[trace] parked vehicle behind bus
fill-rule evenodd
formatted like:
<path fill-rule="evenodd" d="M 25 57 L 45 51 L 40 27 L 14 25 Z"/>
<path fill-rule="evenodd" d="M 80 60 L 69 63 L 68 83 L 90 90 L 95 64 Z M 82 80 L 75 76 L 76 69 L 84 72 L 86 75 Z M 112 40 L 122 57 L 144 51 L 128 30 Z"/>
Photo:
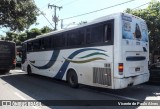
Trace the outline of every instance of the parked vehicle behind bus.
<path fill-rule="evenodd" d="M 82 25 L 75 27 L 53 32 L 30 39 L 24 42 L 22 47 L 23 51 L 22 56 L 22 69 L 29 74 L 36 74 L 50 77 L 67 81 L 71 87 L 78 87 L 78 84 L 83 84 L 91 86 L 107 88 L 114 89 L 120 89 L 128 87 L 130 85 L 135 85 L 143 83 L 148 81 L 149 79 L 148 60 L 149 62 L 149 51 L 148 32 L 146 22 L 142 19 L 138 17 L 129 14 L 123 13 L 118 13 L 99 18 L 92 22 Z"/>
<path fill-rule="evenodd" d="M 14 42 L 4 41 L 0 40 L 0 72 L 2 73 L 9 72 L 9 70 L 14 69 L 16 64 L 15 55 L 16 51 L 15 53 L 16 49 L 16 46 Z"/>

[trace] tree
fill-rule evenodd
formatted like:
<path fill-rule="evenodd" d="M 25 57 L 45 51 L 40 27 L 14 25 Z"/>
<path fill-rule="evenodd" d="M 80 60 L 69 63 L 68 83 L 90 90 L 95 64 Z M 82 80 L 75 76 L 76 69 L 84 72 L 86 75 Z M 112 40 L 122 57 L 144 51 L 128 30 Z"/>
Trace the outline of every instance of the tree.
<path fill-rule="evenodd" d="M 0 36 L 1 38 L 1 40 L 12 41 L 13 41 L 17 44 L 15 45 L 21 45 L 21 43 L 28 39 L 33 38 L 34 38 L 39 35 L 47 33 L 52 31 L 52 29 L 46 26 L 40 29 L 36 28 L 30 29 L 32 30 L 27 30 L 27 31 L 20 33 L 12 32 L 8 32 L 6 33 L 6 37 L 2 36 Z"/>
<path fill-rule="evenodd" d="M 41 32 L 42 34 L 47 33 L 53 31 L 52 29 L 47 26 L 44 26 L 41 30 Z"/>
<path fill-rule="evenodd" d="M 21 41 L 19 39 L 19 34 L 18 34 L 14 32 L 7 32 L 6 35 L 7 36 L 3 39 L 7 41 L 12 41 L 16 43 L 16 45 L 21 45 Z"/>
<path fill-rule="evenodd" d="M 0 40 L 5 40 L 5 39 L 3 35 L 0 35 Z"/>
<path fill-rule="evenodd" d="M 0 7 L 0 25 L 1 29 L 3 27 L 9 27 L 11 31 L 12 30 L 16 31 L 17 30 L 22 31 L 26 28 L 28 28 L 33 24 L 35 23 L 37 19 L 36 16 L 38 15 L 37 10 L 37 8 L 33 0 L 1 0 Z"/>
<path fill-rule="evenodd" d="M 152 54 L 153 56 L 158 49 L 160 52 L 160 39 L 159 41 L 160 37 L 160 2 L 155 0 L 152 0 L 149 4 L 147 8 L 145 9 L 139 9 L 135 10 L 127 9 L 126 12 L 140 17 L 146 21 L 148 28 L 149 32 L 150 46 L 150 51 Z"/>
<path fill-rule="evenodd" d="M 18 39 L 21 43 L 25 41 L 26 39 L 27 41 L 27 33 L 19 33 Z"/>
<path fill-rule="evenodd" d="M 6 35 L 5 40 L 10 41 L 15 41 L 15 43 L 18 38 L 18 34 L 13 32 L 6 32 Z"/>
<path fill-rule="evenodd" d="M 37 36 L 42 34 L 40 30 L 38 28 L 34 28 L 29 31 L 26 31 L 27 35 L 27 39 L 34 38 Z"/>

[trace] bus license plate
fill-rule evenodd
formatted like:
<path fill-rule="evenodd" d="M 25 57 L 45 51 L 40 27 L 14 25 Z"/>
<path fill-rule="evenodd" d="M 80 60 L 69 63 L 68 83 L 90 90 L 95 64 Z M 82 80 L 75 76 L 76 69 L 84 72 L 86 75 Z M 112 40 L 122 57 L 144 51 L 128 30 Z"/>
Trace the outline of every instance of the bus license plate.
<path fill-rule="evenodd" d="M 141 70 L 140 69 L 138 66 L 136 69 L 135 67 L 135 70 L 136 72 Z"/>

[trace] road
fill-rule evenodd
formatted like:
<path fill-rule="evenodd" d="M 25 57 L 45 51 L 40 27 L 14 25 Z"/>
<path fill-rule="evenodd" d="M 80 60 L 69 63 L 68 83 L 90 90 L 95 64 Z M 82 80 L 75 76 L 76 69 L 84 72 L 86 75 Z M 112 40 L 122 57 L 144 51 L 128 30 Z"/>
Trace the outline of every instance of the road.
<path fill-rule="evenodd" d="M 150 100 L 160 100 L 160 86 L 151 84 L 143 84 L 126 88 L 126 89 L 117 90 L 113 90 L 100 88 L 91 87 L 83 85 L 82 85 L 77 89 L 70 88 L 66 82 L 57 80 L 50 78 L 36 75 L 30 76 L 18 69 L 19 70 L 13 70 L 9 73 L 5 75 L 0 75 L 0 92 L 1 90 L 0 96 L 0 100 L 52 100 L 66 100 L 66 102 L 69 100 L 81 100 L 114 100 L 112 101 L 119 100 L 133 100 L 137 101 Z M 141 109 L 159 109 L 160 107 L 160 106 L 129 106 L 131 107 L 125 106 L 88 106 L 87 102 L 86 101 L 86 106 L 28 106 L 22 106 L 24 107 L 16 106 L 12 106 L 14 107 L 8 106 L 1 106 L 0 109 L 5 109 L 14 108 L 19 109 L 17 108 L 32 109 L 47 109 L 51 108 L 56 109 L 78 109 L 82 108 L 89 109 L 111 109 L 109 108 L 118 109 L 116 108 L 127 109 L 129 108 L 134 109 L 136 108 Z M 42 104 L 45 104 L 46 102 L 41 101 Z"/>

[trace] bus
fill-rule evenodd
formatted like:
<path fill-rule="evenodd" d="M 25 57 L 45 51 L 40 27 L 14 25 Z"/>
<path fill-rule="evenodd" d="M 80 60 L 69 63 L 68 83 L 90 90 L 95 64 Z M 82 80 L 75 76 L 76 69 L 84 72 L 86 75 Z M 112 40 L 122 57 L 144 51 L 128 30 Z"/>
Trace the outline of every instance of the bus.
<path fill-rule="evenodd" d="M 16 50 L 16 44 L 14 42 L 8 41 L 4 41 L 0 40 L 0 72 L 2 73 L 6 73 L 10 71 L 8 70 L 14 69 L 16 65 L 16 59 L 15 61 L 16 54 L 15 56 Z"/>
<path fill-rule="evenodd" d="M 142 19 L 133 15 L 125 13 L 117 13 L 109 15 L 93 20 L 92 22 L 66 29 L 52 32 L 42 35 L 38 36 L 35 38 L 27 40 L 23 42 L 22 51 L 22 69 L 29 74 L 36 74 L 67 81 L 72 88 L 77 88 L 79 84 L 89 85 L 90 86 L 106 88 L 115 89 L 120 89 L 125 88 L 132 85 L 137 85 L 148 81 L 149 79 L 148 60 L 149 62 L 149 49 L 148 32 L 146 22 Z"/>

